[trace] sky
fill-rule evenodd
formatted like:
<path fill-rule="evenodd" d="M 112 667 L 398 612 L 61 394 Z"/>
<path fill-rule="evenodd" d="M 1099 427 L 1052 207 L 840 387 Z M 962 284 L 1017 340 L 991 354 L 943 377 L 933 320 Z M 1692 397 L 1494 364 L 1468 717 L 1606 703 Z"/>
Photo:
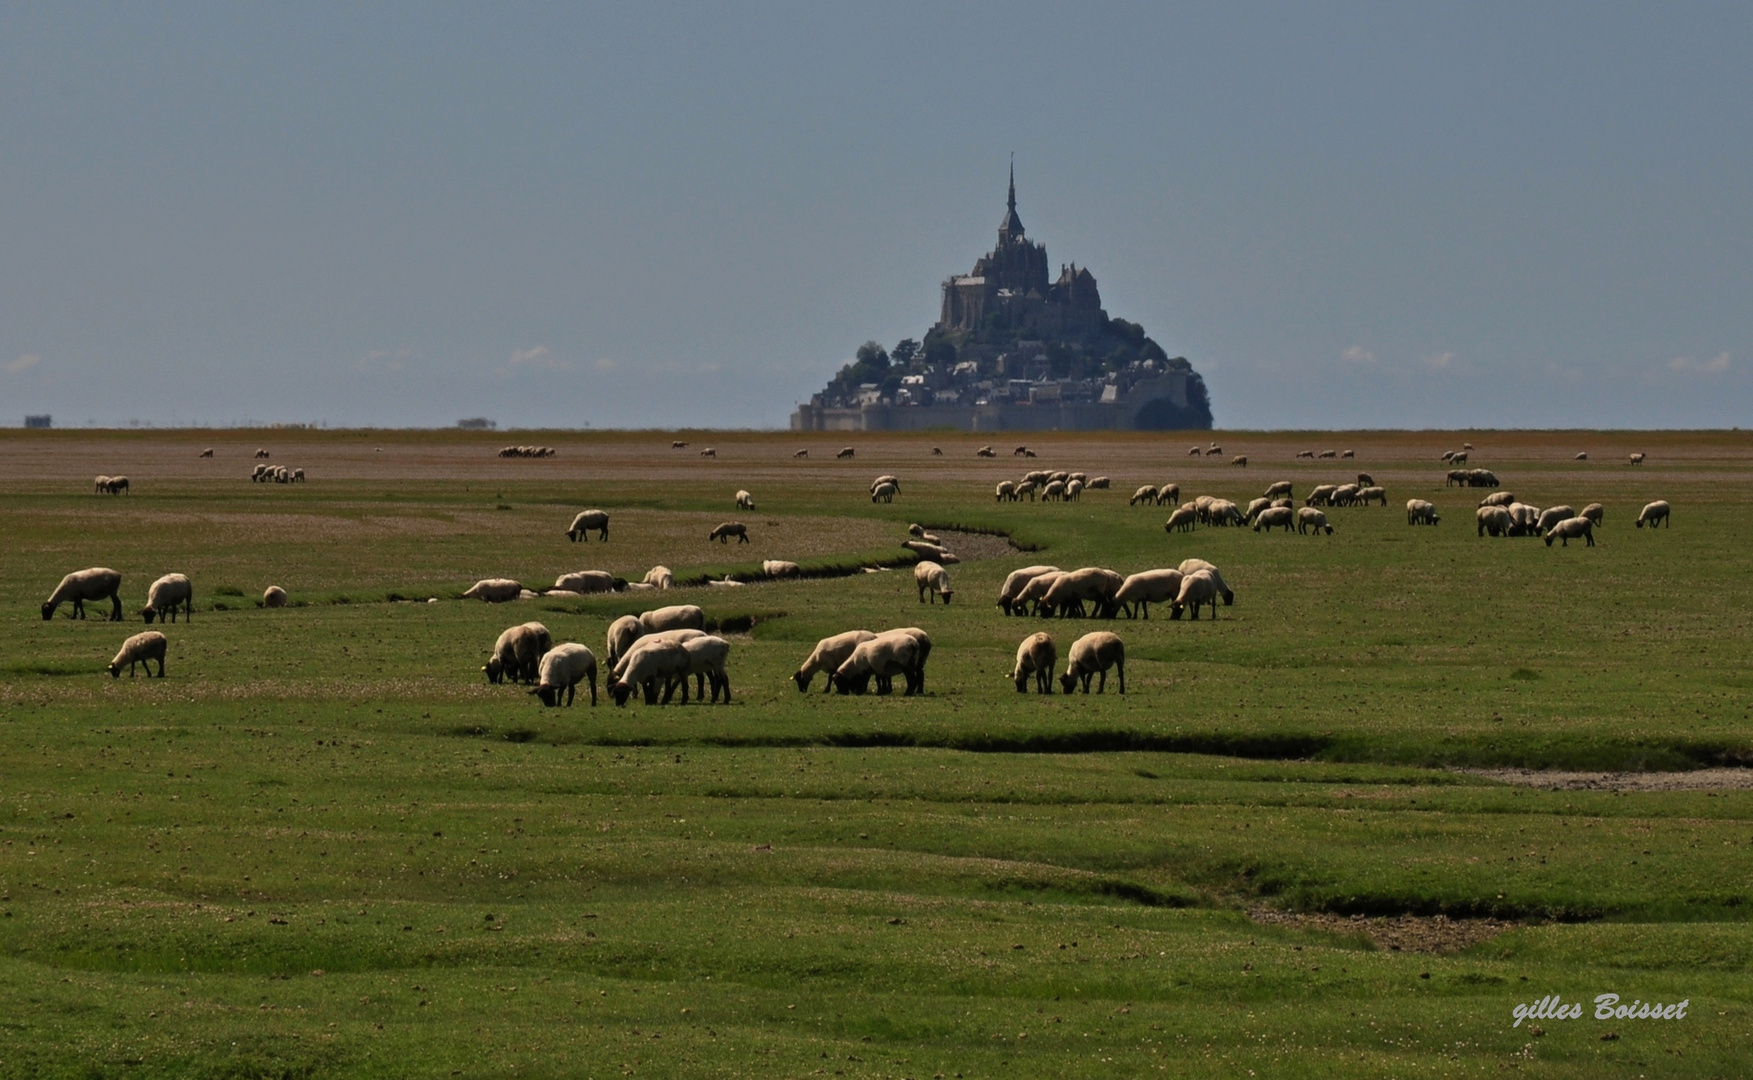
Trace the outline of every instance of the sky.
<path fill-rule="evenodd" d="M 1013 152 L 1021 218 L 1052 260 L 1091 268 L 1110 316 L 1131 319 L 1205 375 L 1220 428 L 1726 427 L 1753 423 L 1753 6 L 1679 3 L 905 4 L 79 4 L 0 6 L 0 425 L 48 411 L 58 424 L 440 426 L 483 415 L 506 427 L 778 427 L 866 341 L 920 337 L 937 317 L 941 283 L 994 245 Z"/>

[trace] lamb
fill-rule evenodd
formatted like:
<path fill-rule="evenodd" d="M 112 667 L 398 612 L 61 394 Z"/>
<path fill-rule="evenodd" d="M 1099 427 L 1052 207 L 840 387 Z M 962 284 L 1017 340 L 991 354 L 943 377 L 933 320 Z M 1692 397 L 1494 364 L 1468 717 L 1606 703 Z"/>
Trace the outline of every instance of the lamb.
<path fill-rule="evenodd" d="M 524 590 L 519 582 L 509 579 L 482 579 L 463 593 L 463 598 L 472 599 L 480 599 L 489 603 L 502 603 L 520 599 Z"/>
<path fill-rule="evenodd" d="M 1540 534 L 1545 534 L 1560 522 L 1579 516 L 1572 506 L 1566 505 L 1560 505 L 1547 509 L 1539 514 L 1535 527 Z"/>
<path fill-rule="evenodd" d="M 716 703 L 722 690 L 724 704 L 730 704 L 731 692 L 726 667 L 730 645 L 723 638 L 707 635 L 690 639 L 682 644 L 688 658 L 688 668 L 681 679 L 682 703 L 688 702 L 688 677 L 692 676 L 698 681 L 703 680 L 710 688 L 710 701 Z M 707 688 L 703 686 L 696 693 L 703 701 L 707 700 Z"/>
<path fill-rule="evenodd" d="M 1635 466 L 1640 466 L 1644 464 L 1646 455 L 1642 452 L 1636 452 L 1629 455 L 1628 464 Z"/>
<path fill-rule="evenodd" d="M 769 578 L 776 579 L 799 578 L 801 574 L 801 569 L 797 563 L 783 560 L 764 560 L 762 566 L 763 573 Z"/>
<path fill-rule="evenodd" d="M 1408 525 L 1424 524 L 1433 526 L 1439 523 L 1440 519 L 1435 505 L 1425 500 L 1419 499 L 1412 499 L 1406 503 Z"/>
<path fill-rule="evenodd" d="M 539 683 L 530 693 L 538 697 L 544 707 L 558 707 L 563 693 L 566 707 L 572 706 L 577 685 L 588 678 L 591 692 L 591 706 L 597 705 L 597 662 L 593 653 L 585 646 L 575 643 L 563 643 L 546 652 L 541 658 L 539 666 Z"/>
<path fill-rule="evenodd" d="M 1126 578 L 1113 598 L 1116 606 L 1126 611 L 1129 618 L 1140 617 L 1149 620 L 1148 609 L 1150 603 L 1172 603 L 1179 593 L 1183 576 L 1178 569 L 1154 569 L 1133 574 Z"/>
<path fill-rule="evenodd" d="M 1182 561 L 1177 568 L 1184 576 L 1200 570 L 1208 571 L 1226 607 L 1234 603 L 1234 596 L 1217 567 L 1213 564 L 1200 558 L 1190 557 Z"/>
<path fill-rule="evenodd" d="M 1295 523 L 1296 516 L 1291 509 L 1272 507 L 1261 512 L 1256 518 L 1252 529 L 1257 532 L 1268 532 L 1275 528 L 1282 528 L 1288 533 Z"/>
<path fill-rule="evenodd" d="M 174 623 L 180 605 L 186 620 L 192 620 L 192 585 L 185 575 L 178 573 L 163 575 L 149 586 L 148 601 L 140 613 L 148 626 L 156 619 Z"/>
<path fill-rule="evenodd" d="M 1119 574 L 1105 568 L 1087 567 L 1057 576 L 1037 604 L 1035 613 L 1048 617 L 1057 612 L 1061 617 L 1069 615 L 1085 616 L 1085 601 L 1092 605 L 1091 615 L 1112 619 L 1116 612 L 1115 598 L 1123 582 Z"/>
<path fill-rule="evenodd" d="M 627 584 L 625 580 L 615 577 L 604 571 L 579 571 L 562 575 L 556 579 L 554 589 L 584 595 L 598 593 L 623 591 Z"/>
<path fill-rule="evenodd" d="M 1153 485 L 1144 485 L 1139 487 L 1129 501 L 1129 506 L 1135 506 L 1142 502 L 1152 505 L 1156 503 L 1158 496 L 1158 488 Z"/>
<path fill-rule="evenodd" d="M 201 458 L 214 458 L 214 448 L 206 448 L 197 456 Z"/>
<path fill-rule="evenodd" d="M 1644 507 L 1635 523 L 1636 528 L 1642 528 L 1647 522 L 1652 529 L 1659 527 L 1664 524 L 1671 528 L 1670 505 L 1667 501 L 1659 500 L 1649 503 Z"/>
<path fill-rule="evenodd" d="M 624 706 L 635 689 L 642 689 L 644 702 L 648 705 L 658 704 L 658 681 L 663 682 L 663 702 L 668 702 L 677 682 L 685 681 L 691 666 L 691 658 L 683 641 L 667 639 L 643 642 L 624 656 L 616 669 L 614 680 L 607 688 L 618 707 Z"/>
<path fill-rule="evenodd" d="M 1591 519 L 1597 527 L 1601 527 L 1604 521 L 1604 505 L 1597 502 L 1588 504 L 1581 512 L 1580 516 Z"/>
<path fill-rule="evenodd" d="M 898 488 L 894 485 L 887 482 L 874 486 L 871 493 L 871 501 L 875 503 L 879 502 L 892 503 L 894 497 L 898 492 Z"/>
<path fill-rule="evenodd" d="M 577 514 L 566 532 L 571 542 L 588 541 L 588 533 L 593 530 L 597 531 L 601 540 L 607 542 L 609 530 L 609 516 L 607 512 L 599 509 L 587 509 Z"/>
<path fill-rule="evenodd" d="M 1324 484 L 1314 488 L 1304 502 L 1305 506 L 1316 506 L 1327 505 L 1331 497 L 1338 489 L 1338 485 Z"/>
<path fill-rule="evenodd" d="M 43 621 L 50 621 L 61 603 L 71 601 L 70 618 L 86 619 L 84 603 L 108 598 L 114 606 L 109 621 L 122 621 L 123 615 L 119 592 L 122 577 L 120 573 L 108 568 L 96 567 L 71 573 L 65 576 L 41 608 Z"/>
<path fill-rule="evenodd" d="M 1011 615 L 1018 597 L 1029 582 L 1041 575 L 1060 572 L 1057 567 L 1041 565 L 1022 568 L 1010 573 L 1004 581 L 999 594 L 997 604 L 1006 615 Z"/>
<path fill-rule="evenodd" d="M 914 565 L 914 575 L 920 603 L 927 602 L 928 594 L 931 602 L 935 603 L 937 596 L 941 595 L 945 604 L 949 604 L 953 594 L 947 572 L 942 565 L 932 561 L 922 560 Z"/>
<path fill-rule="evenodd" d="M 1161 485 L 1158 492 L 1157 505 L 1171 504 L 1180 506 L 1180 489 L 1178 484 L 1170 484 Z"/>
<path fill-rule="evenodd" d="M 1026 614 L 1039 611 L 1042 599 L 1052 587 L 1066 573 L 1059 570 L 1048 570 L 1031 578 L 1023 584 L 1012 602 L 1011 613 L 1021 612 Z"/>
<path fill-rule="evenodd" d="M 915 635 L 904 631 L 888 631 L 858 645 L 835 672 L 833 678 L 836 689 L 842 695 L 865 692 L 872 677 L 877 681 L 877 695 L 886 695 L 892 692 L 892 680 L 897 675 L 905 676 L 907 684 L 904 695 L 912 696 L 923 692 L 923 654 L 929 650 Z"/>
<path fill-rule="evenodd" d="M 1164 526 L 1166 532 L 1181 531 L 1193 531 L 1198 514 L 1195 506 L 1179 506 L 1171 515 Z"/>
<path fill-rule="evenodd" d="M 108 667 L 113 678 L 119 678 L 122 666 L 127 664 L 130 677 L 134 677 L 134 670 L 137 663 L 144 667 L 148 678 L 152 678 L 151 661 L 158 661 L 158 678 L 165 678 L 164 665 L 167 649 L 167 638 L 160 631 L 147 631 L 128 637 Z"/>
<path fill-rule="evenodd" d="M 650 569 L 645 576 L 642 583 L 661 590 L 667 590 L 674 587 L 674 577 L 672 572 L 667 566 L 657 565 Z"/>
<path fill-rule="evenodd" d="M 1245 467 L 1248 463 L 1248 458 L 1244 455 L 1239 455 L 1232 458 L 1231 465 Z"/>
<path fill-rule="evenodd" d="M 736 509 L 743 510 L 753 511 L 755 508 L 751 493 L 746 490 L 738 490 L 735 495 Z"/>
<path fill-rule="evenodd" d="M 1111 667 L 1116 669 L 1119 683 L 1119 693 L 1125 694 L 1124 667 L 1124 644 L 1118 636 L 1109 632 L 1094 632 L 1080 637 L 1071 647 L 1066 671 L 1060 678 L 1063 691 L 1068 694 L 1073 693 L 1081 680 L 1083 692 L 1087 695 L 1093 677 L 1099 676 L 1096 693 L 1105 693 L 1106 671 Z"/>
<path fill-rule="evenodd" d="M 740 522 L 724 522 L 715 527 L 709 534 L 708 538 L 709 542 L 715 540 L 721 543 L 728 543 L 730 537 L 736 536 L 739 544 L 750 542 L 747 535 L 747 526 Z"/>
<path fill-rule="evenodd" d="M 1584 538 L 1589 546 L 1595 546 L 1592 534 L 1593 522 L 1587 518 L 1576 516 L 1555 523 L 1552 528 L 1545 533 L 1544 539 L 1546 546 L 1550 547 L 1555 536 L 1563 541 L 1563 546 L 1568 547 L 1568 539 L 1580 537 Z"/>
<path fill-rule="evenodd" d="M 813 650 L 793 676 L 800 692 L 806 694 L 815 673 L 819 671 L 827 673 L 824 692 L 831 692 L 834 687 L 832 675 L 851 655 L 857 646 L 876 637 L 874 633 L 864 630 L 852 630 L 820 640 Z"/>
<path fill-rule="evenodd" d="M 610 625 L 606 633 L 605 650 L 606 661 L 611 670 L 617 667 L 620 660 L 647 631 L 639 616 L 624 615 L 615 619 Z"/>
<path fill-rule="evenodd" d="M 1270 484 L 1263 494 L 1268 499 L 1283 497 L 1293 497 L 1293 482 L 1288 480 L 1281 480 Z"/>
<path fill-rule="evenodd" d="M 1109 477 L 1105 476 L 1097 476 L 1087 481 L 1086 488 L 1092 490 L 1107 490 L 1111 488 L 1111 481 Z"/>
<path fill-rule="evenodd" d="M 1313 508 L 1305 507 L 1297 510 L 1297 525 L 1299 534 L 1308 534 L 1312 532 L 1317 535 L 1324 531 L 1328 535 L 1332 534 L 1333 528 L 1323 511 Z"/>
<path fill-rule="evenodd" d="M 280 608 L 286 606 L 288 602 L 287 594 L 282 587 L 275 585 L 270 585 L 263 594 L 262 605 L 267 608 Z"/>
<path fill-rule="evenodd" d="M 496 640 L 491 656 L 483 669 L 490 683 L 498 684 L 502 681 L 532 682 L 537 678 L 540 659 L 551 648 L 552 638 L 546 627 L 536 622 L 527 622 L 504 630 Z"/>
<path fill-rule="evenodd" d="M 1011 481 L 1001 481 L 996 485 L 995 494 L 997 502 L 1010 501 L 1017 501 L 1018 497 L 1015 483 Z"/>
<path fill-rule="evenodd" d="M 1213 620 L 1217 618 L 1218 588 L 1212 571 L 1200 569 L 1183 575 L 1180 591 L 1171 607 L 1171 619 L 1178 621 L 1184 609 L 1191 607 L 1193 620 L 1198 621 L 1202 605 L 1210 605 Z"/>
<path fill-rule="evenodd" d="M 1511 515 L 1506 507 L 1498 506 L 1483 506 L 1476 511 L 1478 534 L 1481 538 L 1488 532 L 1494 537 L 1509 535 L 1514 523 Z"/>
<path fill-rule="evenodd" d="M 1054 675 L 1057 664 L 1057 647 L 1051 636 L 1044 632 L 1037 632 L 1022 641 L 1017 650 L 1015 665 L 1010 677 L 1019 693 L 1027 693 L 1029 676 L 1033 674 L 1037 694 L 1051 694 Z"/>
<path fill-rule="evenodd" d="M 855 457 L 855 451 L 853 447 L 848 446 L 843 448 L 836 453 L 836 459 L 847 459 Z"/>

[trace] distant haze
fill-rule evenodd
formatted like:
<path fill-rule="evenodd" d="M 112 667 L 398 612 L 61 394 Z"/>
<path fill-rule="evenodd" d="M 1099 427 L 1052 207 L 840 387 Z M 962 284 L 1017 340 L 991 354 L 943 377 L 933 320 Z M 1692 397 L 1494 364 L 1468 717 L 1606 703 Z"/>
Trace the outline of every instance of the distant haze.
<path fill-rule="evenodd" d="M 0 424 L 47 411 L 58 425 L 325 421 L 335 425 L 441 425 L 481 415 L 507 426 L 777 426 L 866 341 L 918 337 L 937 318 L 940 283 L 993 245 L 1014 150 L 1021 217 L 1054 261 L 1090 266 L 1110 315 L 1131 319 L 1205 375 L 1219 427 L 1724 426 L 1753 424 L 1753 10 L 1743 4 L 847 5 L 54 5 L 0 8 Z"/>

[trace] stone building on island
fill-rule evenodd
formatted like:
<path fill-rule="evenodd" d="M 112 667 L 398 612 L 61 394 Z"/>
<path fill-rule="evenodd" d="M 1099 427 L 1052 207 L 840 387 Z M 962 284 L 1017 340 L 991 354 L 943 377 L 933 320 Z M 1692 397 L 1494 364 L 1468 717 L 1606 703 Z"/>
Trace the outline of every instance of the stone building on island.
<path fill-rule="evenodd" d="M 996 246 L 965 273 L 943 282 L 940 318 L 920 342 L 904 339 L 891 353 L 872 341 L 819 393 L 792 415 L 793 430 L 845 431 L 950 428 L 973 431 L 1131 429 L 1138 430 L 1208 429 L 1213 424 L 1203 380 L 1185 358 L 1170 358 L 1137 324 L 1110 318 L 1103 309 L 1095 276 L 1087 269 L 1065 264 L 1051 282 L 1046 247 L 1028 238 L 1017 210 L 1013 169 L 1007 205 Z"/>

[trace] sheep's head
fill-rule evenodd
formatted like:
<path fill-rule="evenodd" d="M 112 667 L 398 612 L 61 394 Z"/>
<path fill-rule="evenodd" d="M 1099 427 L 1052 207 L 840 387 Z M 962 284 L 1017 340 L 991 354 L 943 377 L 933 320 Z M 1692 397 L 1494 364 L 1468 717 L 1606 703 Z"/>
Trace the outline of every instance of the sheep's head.
<path fill-rule="evenodd" d="M 44 621 L 48 621 L 52 620 L 54 609 L 54 605 L 46 603 L 41 606 L 41 613 Z"/>
<path fill-rule="evenodd" d="M 485 673 L 490 683 L 497 684 L 502 681 L 503 665 L 501 659 L 497 656 L 493 656 L 482 669 Z"/>
<path fill-rule="evenodd" d="M 528 692 L 538 697 L 545 707 L 554 707 L 558 705 L 561 688 L 554 686 L 542 684 Z"/>
<path fill-rule="evenodd" d="M 616 577 L 611 582 L 613 591 L 618 592 L 625 591 L 628 585 L 627 579 Z"/>
<path fill-rule="evenodd" d="M 1065 674 L 1061 675 L 1059 679 L 1062 688 L 1062 692 L 1069 694 L 1073 693 L 1077 682 L 1077 675 L 1069 669 Z"/>
<path fill-rule="evenodd" d="M 612 684 L 608 689 L 609 694 L 613 697 L 618 707 L 625 705 L 634 687 L 623 679 Z"/>
<path fill-rule="evenodd" d="M 151 625 L 157 613 L 154 607 L 147 605 L 138 613 L 143 617 L 146 624 Z"/>
<path fill-rule="evenodd" d="M 1172 620 L 1178 620 L 1182 617 L 1183 607 L 1178 601 L 1171 604 L 1170 616 Z"/>
<path fill-rule="evenodd" d="M 949 604 L 953 595 L 953 590 L 949 589 L 944 589 L 939 592 L 945 604 Z"/>
<path fill-rule="evenodd" d="M 807 693 L 809 685 L 813 678 L 813 673 L 806 673 L 801 669 L 793 674 L 792 678 L 797 685 L 800 693 Z"/>
<path fill-rule="evenodd" d="M 1550 547 L 1553 541 L 1555 533 L 1555 529 L 1554 532 L 1549 532 L 1544 538 L 1545 546 Z"/>

